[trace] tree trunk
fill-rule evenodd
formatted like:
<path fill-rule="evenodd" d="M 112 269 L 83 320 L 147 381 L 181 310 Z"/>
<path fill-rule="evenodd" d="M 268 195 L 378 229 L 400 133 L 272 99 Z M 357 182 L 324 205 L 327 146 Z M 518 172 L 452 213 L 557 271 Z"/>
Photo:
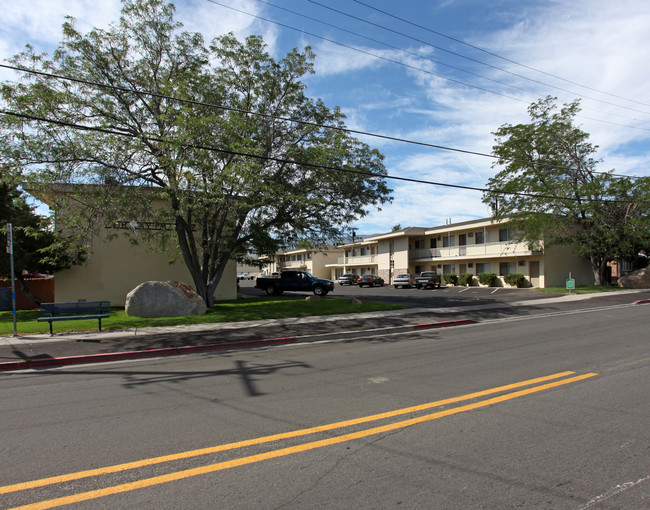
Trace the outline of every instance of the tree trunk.
<path fill-rule="evenodd" d="M 31 291 L 22 277 L 17 277 L 16 279 L 18 282 L 22 291 L 27 297 L 29 299 L 33 302 L 40 307 L 42 300 Z"/>
<path fill-rule="evenodd" d="M 590 256 L 590 260 L 594 277 L 594 281 L 595 285 L 604 285 L 605 273 L 605 269 L 607 264 L 607 260 L 603 257 L 593 255 Z"/>

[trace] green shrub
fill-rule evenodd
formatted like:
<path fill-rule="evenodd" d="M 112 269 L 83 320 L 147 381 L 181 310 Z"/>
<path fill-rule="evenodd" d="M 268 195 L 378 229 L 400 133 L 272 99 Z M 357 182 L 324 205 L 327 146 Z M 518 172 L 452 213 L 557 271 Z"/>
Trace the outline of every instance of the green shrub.
<path fill-rule="evenodd" d="M 463 286 L 466 285 L 472 285 L 473 278 L 473 274 L 469 273 L 460 273 L 458 277 L 458 281 L 459 285 Z"/>
<path fill-rule="evenodd" d="M 443 276 L 446 284 L 458 285 L 458 275 L 453 273 L 448 273 L 450 274 L 444 274 Z"/>
<path fill-rule="evenodd" d="M 497 279 L 497 275 L 495 273 L 489 272 L 485 272 L 487 273 L 479 273 L 478 275 L 478 279 L 481 285 L 492 286 L 494 286 Z"/>
<path fill-rule="evenodd" d="M 504 275 L 504 280 L 508 285 L 515 286 L 519 288 L 523 287 L 526 281 L 526 279 L 524 275 L 520 273 L 512 273 Z"/>

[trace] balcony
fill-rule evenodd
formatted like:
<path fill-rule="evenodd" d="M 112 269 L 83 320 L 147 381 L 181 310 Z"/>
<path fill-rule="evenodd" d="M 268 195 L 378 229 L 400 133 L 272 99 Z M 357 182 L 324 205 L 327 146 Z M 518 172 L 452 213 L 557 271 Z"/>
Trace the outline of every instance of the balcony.
<path fill-rule="evenodd" d="M 456 258 L 463 257 L 472 259 L 477 258 L 531 255 L 536 253 L 530 250 L 528 244 L 524 243 L 502 242 L 488 243 L 440 248 L 411 250 L 409 253 L 409 260 L 430 260 L 436 258 Z"/>
<path fill-rule="evenodd" d="M 377 255 L 367 255 L 365 256 L 357 256 L 339 257 L 337 260 L 337 264 L 342 265 L 354 265 L 377 264 Z"/>
<path fill-rule="evenodd" d="M 306 266 L 306 261 L 300 260 L 296 260 L 298 261 L 278 261 L 277 263 L 277 267 L 281 269 L 304 269 Z"/>

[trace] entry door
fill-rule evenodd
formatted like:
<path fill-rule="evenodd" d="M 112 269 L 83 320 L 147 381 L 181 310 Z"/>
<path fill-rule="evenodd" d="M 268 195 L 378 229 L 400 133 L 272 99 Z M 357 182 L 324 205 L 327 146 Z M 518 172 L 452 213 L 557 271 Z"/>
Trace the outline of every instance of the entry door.
<path fill-rule="evenodd" d="M 532 287 L 539 287 L 540 283 L 540 270 L 539 261 L 532 261 L 529 264 L 529 268 L 530 280 Z"/>

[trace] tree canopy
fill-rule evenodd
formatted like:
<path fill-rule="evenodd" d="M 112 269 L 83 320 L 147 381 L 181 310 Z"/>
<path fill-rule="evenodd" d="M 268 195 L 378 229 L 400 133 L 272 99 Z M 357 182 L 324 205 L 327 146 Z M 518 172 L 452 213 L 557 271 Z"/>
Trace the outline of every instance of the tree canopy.
<path fill-rule="evenodd" d="M 0 117 L 3 157 L 36 183 L 85 185 L 83 193 L 74 195 L 76 216 L 68 219 L 67 232 L 79 232 L 78 241 L 89 244 L 84 235 L 112 222 L 130 222 L 124 233 L 150 241 L 163 250 L 178 248 L 199 293 L 209 305 L 228 261 L 248 253 L 269 254 L 301 237 L 317 244 L 338 238 L 349 223 L 390 200 L 382 154 L 347 133 L 342 112 L 306 95 L 304 77 L 313 73 L 313 50 L 293 50 L 277 62 L 270 56 L 261 37 L 252 35 L 242 42 L 229 33 L 206 44 L 201 34 L 185 32 L 174 19 L 174 6 L 161 0 L 125 0 L 120 20 L 107 30 L 94 29 L 83 35 L 70 17 L 63 27 L 63 39 L 51 58 L 28 48 L 11 61 L 15 66 L 47 74 L 26 73 L 20 82 L 5 82 L 1 88 L 6 110 L 14 113 Z M 70 189 L 54 200 L 72 199 Z M 137 225 L 161 225 L 155 229 L 137 229 Z"/>
<path fill-rule="evenodd" d="M 558 108 L 554 97 L 548 97 L 530 105 L 528 111 L 532 121 L 528 124 L 503 125 L 495 132 L 496 140 L 492 153 L 498 158 L 493 166 L 504 168 L 488 181 L 489 191 L 484 194 L 483 201 L 493 206 L 495 219 L 510 218 L 519 239 L 533 243 L 543 238 L 545 246 L 560 244 L 572 246 L 576 255 L 588 258 L 591 262 L 596 284 L 602 284 L 607 262 L 614 260 L 630 260 L 643 248 L 647 249 L 650 245 L 650 179 L 626 177 L 596 170 L 600 161 L 594 158 L 597 148 L 588 141 L 589 135 L 573 124 L 580 109 L 578 100 Z"/>
<path fill-rule="evenodd" d="M 34 302 L 39 303 L 39 298 L 32 293 L 24 284 L 24 272 L 31 273 L 46 273 L 50 274 L 57 270 L 69 267 L 83 256 L 82 252 L 76 260 L 70 257 L 61 238 L 51 229 L 49 218 L 38 215 L 34 211 L 34 207 L 28 203 L 26 194 L 8 179 L 8 171 L 0 180 L 0 245 L 3 249 L 0 259 L 0 277 L 11 278 L 10 257 L 4 253 L 4 248 L 7 244 L 7 224 L 11 223 L 12 231 L 14 266 L 14 272 L 23 290 Z"/>

